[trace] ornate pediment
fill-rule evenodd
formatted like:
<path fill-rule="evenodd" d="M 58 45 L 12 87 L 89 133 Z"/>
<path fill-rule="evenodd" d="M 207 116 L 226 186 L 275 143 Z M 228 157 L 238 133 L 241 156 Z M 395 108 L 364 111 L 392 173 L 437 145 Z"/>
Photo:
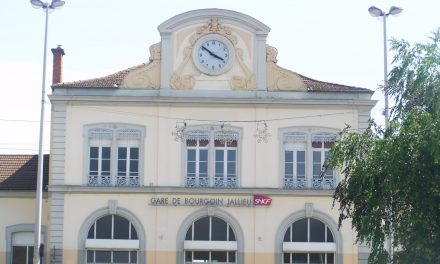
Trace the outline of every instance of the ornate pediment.
<path fill-rule="evenodd" d="M 277 56 L 278 52 L 275 47 L 270 46 L 266 44 L 266 56 L 267 78 L 267 89 L 270 91 L 306 91 L 306 86 L 301 77 L 297 74 L 293 72 L 283 68 L 277 65 Z"/>
<path fill-rule="evenodd" d="M 141 68 L 135 70 L 127 74 L 122 83 L 120 88 L 137 89 L 160 89 L 160 77 L 161 55 L 161 42 L 151 45 L 150 48 L 150 63 Z"/>

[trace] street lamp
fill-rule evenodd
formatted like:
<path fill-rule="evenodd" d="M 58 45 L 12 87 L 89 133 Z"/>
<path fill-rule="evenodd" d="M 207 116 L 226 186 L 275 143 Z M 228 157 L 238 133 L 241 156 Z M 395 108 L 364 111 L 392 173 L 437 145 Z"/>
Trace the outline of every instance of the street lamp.
<path fill-rule="evenodd" d="M 31 5 L 35 8 L 42 8 L 45 13 L 45 27 L 44 44 L 43 67 L 42 85 L 41 106 L 40 120 L 39 141 L 38 159 L 37 182 L 36 191 L 35 214 L 35 232 L 34 249 L 33 264 L 40 264 L 40 256 L 44 252 L 40 252 L 41 236 L 42 192 L 43 178 L 43 141 L 44 123 L 45 101 L 46 91 L 45 93 L 46 77 L 46 63 L 48 23 L 48 17 L 49 11 L 52 11 L 59 7 L 62 7 L 66 2 L 59 0 L 52 0 L 51 4 L 44 2 L 40 0 L 31 0 Z"/>
<path fill-rule="evenodd" d="M 368 10 L 371 16 L 376 17 L 382 17 L 383 23 L 383 30 L 384 42 L 383 40 L 384 48 L 384 82 L 385 104 L 385 108 L 384 112 L 385 118 L 385 130 L 388 126 L 389 120 L 388 96 L 388 88 L 387 81 L 388 75 L 387 64 L 387 48 L 386 25 L 386 20 L 389 15 L 395 16 L 399 14 L 403 11 L 403 9 L 398 7 L 394 6 L 391 7 L 388 13 L 383 12 L 382 10 L 374 6 L 371 6 Z"/>

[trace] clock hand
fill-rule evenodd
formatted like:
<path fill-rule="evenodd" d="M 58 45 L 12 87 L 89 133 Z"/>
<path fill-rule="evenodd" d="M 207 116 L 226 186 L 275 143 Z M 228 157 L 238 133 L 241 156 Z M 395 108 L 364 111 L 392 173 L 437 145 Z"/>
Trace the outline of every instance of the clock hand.
<path fill-rule="evenodd" d="M 225 60 L 208 49 L 206 47 L 202 46 L 202 49 L 206 50 L 210 55 L 218 59 L 223 61 L 224 63 L 225 61 Z"/>

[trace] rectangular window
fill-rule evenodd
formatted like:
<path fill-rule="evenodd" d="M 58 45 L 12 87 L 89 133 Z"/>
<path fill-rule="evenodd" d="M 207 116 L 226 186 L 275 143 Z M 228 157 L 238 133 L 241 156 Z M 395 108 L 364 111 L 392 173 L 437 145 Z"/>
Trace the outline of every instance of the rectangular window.
<path fill-rule="evenodd" d="M 32 264 L 33 262 L 33 246 L 13 246 L 12 251 L 12 263 L 15 264 Z"/>
<path fill-rule="evenodd" d="M 312 141 L 313 153 L 313 186 L 315 189 L 328 188 L 333 189 L 335 185 L 334 178 L 334 171 L 330 168 L 326 168 L 323 179 L 321 176 L 321 172 L 324 168 L 323 167 L 326 161 L 330 155 L 330 149 L 334 143 L 332 142 Z"/>
<path fill-rule="evenodd" d="M 194 186 L 208 186 L 208 147 L 209 141 L 201 139 L 201 140 L 186 140 L 187 150 L 187 158 L 186 169 L 187 185 Z"/>
<path fill-rule="evenodd" d="M 117 165 L 118 163 L 117 174 L 117 180 L 116 185 L 138 185 L 139 181 L 139 147 L 118 147 L 118 155 L 117 153 L 118 158 Z"/>
<path fill-rule="evenodd" d="M 236 187 L 237 169 L 236 167 L 237 163 L 237 140 L 227 141 L 219 140 L 215 140 L 215 187 Z"/>
<path fill-rule="evenodd" d="M 307 187 L 306 178 L 306 142 L 290 142 L 284 145 L 284 187 L 287 188 L 304 189 Z"/>
<path fill-rule="evenodd" d="M 110 175 L 111 165 L 110 166 L 111 160 L 111 147 L 98 146 L 94 146 L 89 148 L 89 184 L 96 185 L 111 185 Z"/>

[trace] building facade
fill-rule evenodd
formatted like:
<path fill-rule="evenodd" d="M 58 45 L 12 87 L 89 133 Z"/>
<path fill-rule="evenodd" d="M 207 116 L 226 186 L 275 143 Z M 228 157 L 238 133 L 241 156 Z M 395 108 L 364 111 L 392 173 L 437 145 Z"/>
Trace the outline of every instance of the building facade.
<path fill-rule="evenodd" d="M 162 42 L 150 46 L 150 62 L 101 78 L 53 85 L 50 169 L 47 209 L 47 230 L 46 263 L 235 263 L 240 264 L 297 263 L 356 264 L 363 258 L 362 248 L 355 244 L 355 234 L 348 221 L 338 230 L 338 211 L 332 208 L 332 193 L 342 176 L 332 168 L 321 172 L 333 142 L 338 139 L 338 133 L 348 124 L 354 129 L 363 130 L 367 127 L 371 109 L 376 102 L 371 100 L 372 90 L 318 81 L 277 66 L 277 49 L 265 43 L 270 28 L 256 19 L 241 13 L 219 9 L 202 9 L 176 15 L 158 26 Z M 55 62 L 65 53 L 54 50 Z"/>

